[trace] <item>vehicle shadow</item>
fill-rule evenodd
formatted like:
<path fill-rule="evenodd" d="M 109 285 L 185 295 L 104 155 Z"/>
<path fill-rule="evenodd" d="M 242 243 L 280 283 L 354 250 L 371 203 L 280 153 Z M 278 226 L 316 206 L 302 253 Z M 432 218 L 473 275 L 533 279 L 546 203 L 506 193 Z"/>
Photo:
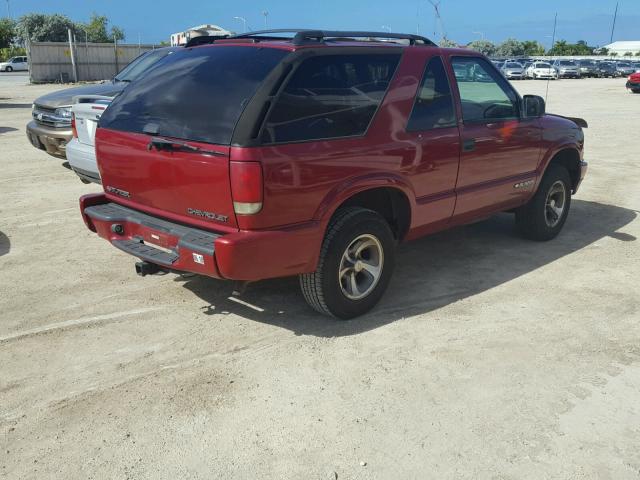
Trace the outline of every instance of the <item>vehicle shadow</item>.
<path fill-rule="evenodd" d="M 402 245 L 398 251 L 396 268 L 389 288 L 378 306 L 368 314 L 347 322 L 336 321 L 315 313 L 306 304 L 300 293 L 297 278 L 293 277 L 259 282 L 249 285 L 239 298 L 230 297 L 233 285 L 229 282 L 198 276 L 176 278 L 188 289 L 209 304 L 204 313 L 234 313 L 253 320 L 289 329 L 297 334 L 330 337 L 351 335 L 376 328 L 402 318 L 432 311 L 467 297 L 475 295 L 521 276 L 588 246 L 607 236 L 622 241 L 635 241 L 637 237 L 617 231 L 635 219 L 637 212 L 625 208 L 593 202 L 573 199 L 569 217 L 561 235 L 549 242 L 534 242 L 523 239 L 515 232 L 512 214 L 502 214 L 482 222 L 457 228 Z"/>
<path fill-rule="evenodd" d="M 0 230 L 0 256 L 2 256 L 10 252 L 10 241 L 8 237 L 2 232 Z"/>
<path fill-rule="evenodd" d="M 12 127 L 4 127 L 0 126 L 0 134 L 3 134 L 9 132 L 17 131 L 19 129 Z"/>

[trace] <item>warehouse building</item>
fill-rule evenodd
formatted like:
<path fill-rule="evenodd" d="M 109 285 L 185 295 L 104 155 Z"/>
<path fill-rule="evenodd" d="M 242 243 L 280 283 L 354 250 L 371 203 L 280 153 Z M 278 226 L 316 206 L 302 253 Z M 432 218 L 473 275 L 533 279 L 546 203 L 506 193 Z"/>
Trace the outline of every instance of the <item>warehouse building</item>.
<path fill-rule="evenodd" d="M 619 56 L 623 56 L 631 54 L 634 55 L 640 55 L 640 41 L 617 41 L 610 44 L 604 46 L 601 48 L 606 48 L 610 54 L 615 53 Z"/>

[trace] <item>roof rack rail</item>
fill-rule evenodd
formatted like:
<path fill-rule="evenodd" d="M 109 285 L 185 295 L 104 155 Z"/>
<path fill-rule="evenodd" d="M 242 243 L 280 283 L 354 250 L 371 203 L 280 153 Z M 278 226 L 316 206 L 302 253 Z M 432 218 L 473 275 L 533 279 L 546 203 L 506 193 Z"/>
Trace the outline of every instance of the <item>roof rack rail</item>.
<path fill-rule="evenodd" d="M 386 32 L 360 31 L 336 31 L 301 29 L 274 29 L 272 30 L 266 30 L 256 31 L 235 35 L 227 38 L 248 38 L 261 37 L 265 40 L 278 39 L 283 38 L 272 34 L 291 33 L 295 34 L 291 38 L 293 45 L 301 45 L 314 42 L 321 42 L 327 39 L 364 38 L 408 40 L 410 45 L 414 45 L 419 44 L 431 46 L 437 46 L 434 42 L 427 38 L 422 36 L 411 34 L 405 34 Z"/>
<path fill-rule="evenodd" d="M 210 36 L 198 36 L 191 39 L 183 46 L 186 48 L 201 45 L 214 43 L 217 40 L 224 39 L 229 37 L 229 35 L 220 35 Z"/>

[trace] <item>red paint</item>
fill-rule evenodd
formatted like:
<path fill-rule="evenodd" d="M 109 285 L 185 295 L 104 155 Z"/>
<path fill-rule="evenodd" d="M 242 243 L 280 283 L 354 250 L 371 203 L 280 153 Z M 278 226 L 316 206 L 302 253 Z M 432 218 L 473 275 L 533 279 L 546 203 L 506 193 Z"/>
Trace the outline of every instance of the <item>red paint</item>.
<path fill-rule="evenodd" d="M 480 125 L 464 125 L 460 119 L 456 127 L 418 132 L 406 132 L 406 125 L 426 63 L 433 55 L 441 55 L 446 65 L 459 118 L 461 111 L 452 69 L 448 61 L 449 56 L 476 55 L 469 51 L 420 46 L 405 47 L 399 67 L 383 101 L 366 134 L 362 137 L 314 141 L 249 148 L 189 143 L 224 155 L 216 156 L 187 152 L 147 150 L 150 136 L 99 129 L 96 135 L 96 152 L 104 186 L 110 186 L 130 193 L 129 199 L 112 193 L 81 198 L 81 210 L 92 204 L 111 201 L 169 220 L 223 234 L 215 243 L 215 257 L 203 267 L 188 261 L 192 251 L 181 251 L 176 268 L 228 279 L 255 280 L 314 271 L 327 223 L 337 208 L 355 194 L 372 188 L 387 187 L 397 189 L 407 197 L 411 210 L 410 228 L 405 238 L 410 239 L 521 205 L 532 196 L 544 170 L 555 153 L 566 148 L 577 149 L 582 159 L 582 142 L 573 123 L 565 119 L 550 116 Z M 234 215 L 233 200 L 245 202 L 263 201 L 262 211 L 254 215 Z M 220 43 L 241 45 L 247 48 L 294 48 L 287 42 L 261 42 L 257 44 L 231 39 Z M 227 221 L 213 221 L 190 215 L 187 209 L 196 209 L 227 217 Z M 94 224 L 84 216 L 88 227 L 110 241 L 114 239 L 108 225 Z M 461 146 L 466 138 L 476 139 L 475 150 L 463 153 Z M 360 42 L 344 42 L 312 48 L 338 48 L 342 45 L 367 47 Z M 515 189 L 513 184 L 532 179 L 536 184 L 529 188 Z M 146 238 L 154 229 L 136 226 L 135 233 Z M 167 239 L 165 243 L 170 246 L 176 239 Z M 216 48 L 209 45 L 195 48 Z"/>

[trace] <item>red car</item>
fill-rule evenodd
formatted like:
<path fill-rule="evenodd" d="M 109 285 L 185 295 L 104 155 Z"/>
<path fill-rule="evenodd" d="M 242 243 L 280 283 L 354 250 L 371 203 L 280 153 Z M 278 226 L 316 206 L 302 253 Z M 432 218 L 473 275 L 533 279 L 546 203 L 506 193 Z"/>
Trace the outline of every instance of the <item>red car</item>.
<path fill-rule="evenodd" d="M 628 80 L 626 84 L 626 88 L 630 90 L 633 93 L 640 93 L 640 71 L 629 76 Z"/>
<path fill-rule="evenodd" d="M 373 308 L 387 287 L 394 267 L 396 244 L 505 211 L 514 211 L 518 229 L 528 238 L 547 241 L 558 234 L 567 218 L 571 200 L 587 170 L 583 159 L 584 121 L 546 114 L 542 97 L 520 96 L 487 58 L 471 50 L 440 48 L 424 37 L 376 32 L 345 32 L 296 30 L 255 32 L 184 49 L 168 56 L 116 98 L 101 117 L 96 136 L 96 152 L 105 193 L 81 197 L 80 206 L 87 227 L 118 248 L 142 260 L 135 265 L 141 275 L 163 270 L 182 271 L 244 282 L 298 274 L 305 299 L 317 311 L 347 320 Z"/>

